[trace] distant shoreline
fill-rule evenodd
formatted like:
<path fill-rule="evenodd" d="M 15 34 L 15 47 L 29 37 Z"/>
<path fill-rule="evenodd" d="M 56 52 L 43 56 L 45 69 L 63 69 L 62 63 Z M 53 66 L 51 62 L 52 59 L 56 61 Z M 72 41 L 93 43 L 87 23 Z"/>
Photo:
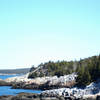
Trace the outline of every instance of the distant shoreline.
<path fill-rule="evenodd" d="M 11 73 L 5 74 L 7 73 L 3 74 L 5 73 L 0 73 L 0 75 L 24 75 L 22 74 L 17 74 L 13 73 L 9 74 Z"/>
<path fill-rule="evenodd" d="M 28 73 L 30 70 L 30 68 L 22 68 L 20 69 L 10 69 L 0 70 L 0 75 L 11 75 L 24 74 Z"/>

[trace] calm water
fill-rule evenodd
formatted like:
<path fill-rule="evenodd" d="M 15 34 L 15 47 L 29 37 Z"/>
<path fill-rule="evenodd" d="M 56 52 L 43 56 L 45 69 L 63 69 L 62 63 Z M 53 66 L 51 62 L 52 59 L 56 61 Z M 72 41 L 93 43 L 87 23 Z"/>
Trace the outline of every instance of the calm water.
<path fill-rule="evenodd" d="M 15 95 L 22 92 L 31 93 L 40 93 L 43 92 L 38 90 L 34 90 L 22 89 L 11 89 L 11 87 L 9 86 L 0 86 L 0 96 L 3 95 Z M 15 75 L 0 75 L 1 80 L 2 79 L 5 79 L 10 77 L 17 76 Z"/>
<path fill-rule="evenodd" d="M 0 79 L 6 79 L 11 77 L 20 76 L 20 74 L 16 74 L 18 75 L 0 75 Z"/>

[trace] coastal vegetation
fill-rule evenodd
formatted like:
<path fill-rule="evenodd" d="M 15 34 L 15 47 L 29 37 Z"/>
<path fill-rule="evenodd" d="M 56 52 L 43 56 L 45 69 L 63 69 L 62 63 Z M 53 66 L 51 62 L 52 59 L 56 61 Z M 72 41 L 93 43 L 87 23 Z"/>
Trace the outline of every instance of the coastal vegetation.
<path fill-rule="evenodd" d="M 59 61 L 55 62 L 51 61 L 44 63 L 45 64 L 42 63 L 36 68 L 33 66 L 30 71 L 29 78 L 33 78 L 47 76 L 55 76 L 55 75 L 59 77 L 62 76 L 70 74 L 74 72 L 75 72 L 79 75 L 78 76 L 76 80 L 77 84 L 76 85 L 80 87 L 80 86 L 82 87 L 83 85 L 83 87 L 91 83 L 92 82 L 93 82 L 97 81 L 100 77 L 100 55 L 98 56 L 93 56 L 88 58 L 82 59 L 81 59 L 78 61 Z M 37 69 L 39 70 L 36 70 Z"/>

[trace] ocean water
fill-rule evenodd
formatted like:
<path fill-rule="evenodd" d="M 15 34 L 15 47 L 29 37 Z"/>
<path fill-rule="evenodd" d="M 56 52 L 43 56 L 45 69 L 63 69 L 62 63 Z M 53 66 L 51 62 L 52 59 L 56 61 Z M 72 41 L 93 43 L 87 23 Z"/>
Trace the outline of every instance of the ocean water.
<path fill-rule="evenodd" d="M 0 96 L 5 95 L 17 95 L 17 94 L 22 92 L 29 93 L 41 93 L 43 91 L 39 90 L 35 90 L 23 89 L 11 89 L 11 86 L 0 86 Z M 0 75 L 0 79 L 4 79 L 15 76 L 17 75 Z M 19 75 L 18 74 L 18 76 L 19 76 Z"/>
<path fill-rule="evenodd" d="M 0 79 L 4 79 L 3 80 L 11 77 L 20 76 L 22 74 L 15 74 L 11 75 L 0 75 Z"/>

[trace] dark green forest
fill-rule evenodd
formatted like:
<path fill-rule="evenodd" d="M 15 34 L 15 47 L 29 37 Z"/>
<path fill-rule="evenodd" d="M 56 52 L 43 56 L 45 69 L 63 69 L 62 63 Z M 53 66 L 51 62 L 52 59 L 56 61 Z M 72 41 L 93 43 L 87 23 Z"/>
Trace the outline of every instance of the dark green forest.
<path fill-rule="evenodd" d="M 37 68 L 39 68 L 37 71 L 36 68 L 33 66 L 30 71 L 29 78 L 41 77 L 46 76 L 52 76 L 57 75 L 59 77 L 65 75 L 70 74 L 74 72 L 75 72 L 79 75 L 78 76 L 76 80 L 77 86 L 85 86 L 91 83 L 92 82 L 94 82 L 98 80 L 100 76 L 100 55 L 98 56 L 93 56 L 88 58 L 82 59 L 81 59 L 78 61 L 59 61 L 55 62 L 51 61 L 48 62 L 43 64 L 42 62 Z M 33 71 L 36 70 L 35 72 Z"/>

